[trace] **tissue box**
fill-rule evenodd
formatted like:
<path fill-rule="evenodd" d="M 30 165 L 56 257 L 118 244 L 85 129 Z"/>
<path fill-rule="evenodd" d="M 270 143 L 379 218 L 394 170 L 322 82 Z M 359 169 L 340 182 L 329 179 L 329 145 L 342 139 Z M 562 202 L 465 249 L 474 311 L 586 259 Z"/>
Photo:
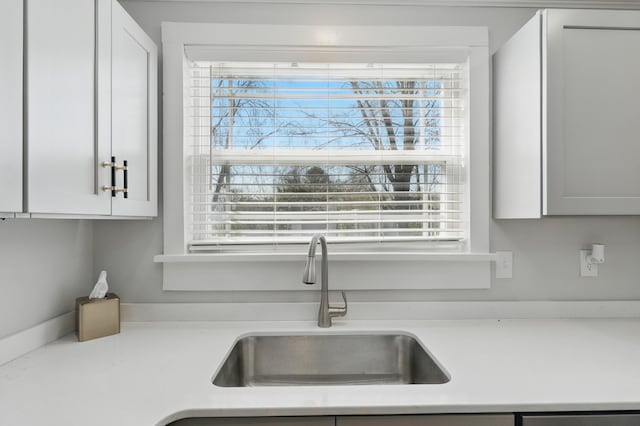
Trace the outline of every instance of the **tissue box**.
<path fill-rule="evenodd" d="M 113 293 L 107 293 L 105 298 L 101 299 L 90 299 L 87 297 L 81 297 L 76 299 L 76 333 L 79 341 L 84 341 L 120 333 L 120 300 L 118 296 Z"/>

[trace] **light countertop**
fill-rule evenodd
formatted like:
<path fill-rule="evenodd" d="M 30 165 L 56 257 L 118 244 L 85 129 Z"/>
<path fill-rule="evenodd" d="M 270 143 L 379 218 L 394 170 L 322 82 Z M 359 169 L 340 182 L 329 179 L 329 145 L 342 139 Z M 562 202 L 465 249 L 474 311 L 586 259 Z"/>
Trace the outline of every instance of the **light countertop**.
<path fill-rule="evenodd" d="M 311 321 L 251 322 L 123 322 L 121 334 L 80 343 L 71 334 L 0 367 L 0 424 L 13 426 L 43 424 L 54 425 L 162 425 L 179 418 L 201 416 L 232 416 L 513 412 L 520 411 L 621 410 L 640 409 L 640 319 L 539 319 L 525 320 L 336 321 L 331 329 L 320 329 Z M 399 385 L 220 388 L 211 383 L 212 377 L 237 338 L 249 333 L 365 333 L 379 331 L 400 331 L 415 335 L 451 375 L 450 383 L 434 385 Z"/>

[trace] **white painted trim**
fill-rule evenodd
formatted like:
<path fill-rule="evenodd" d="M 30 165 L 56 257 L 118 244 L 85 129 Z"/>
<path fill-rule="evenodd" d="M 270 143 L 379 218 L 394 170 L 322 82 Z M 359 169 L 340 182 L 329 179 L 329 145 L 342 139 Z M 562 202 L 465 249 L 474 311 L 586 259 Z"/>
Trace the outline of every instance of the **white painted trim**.
<path fill-rule="evenodd" d="M 524 301 L 520 302 L 506 301 L 476 302 L 350 302 L 349 311 L 344 321 L 357 320 L 454 320 L 477 319 L 545 319 L 572 318 L 640 318 L 640 301 Z M 318 303 L 122 303 L 122 320 L 126 322 L 171 321 L 282 321 L 313 320 L 317 319 Z"/>
<path fill-rule="evenodd" d="M 75 313 L 71 311 L 25 330 L 0 339 L 0 365 L 8 362 L 21 356 L 74 331 L 75 327 Z"/>
<path fill-rule="evenodd" d="M 490 169 L 491 160 L 490 155 L 491 150 L 490 143 L 490 82 L 489 67 L 490 55 L 488 45 L 470 48 L 468 61 L 469 69 L 469 124 L 466 150 L 468 154 L 467 179 L 467 207 L 470 211 L 469 236 L 470 245 L 468 249 L 471 253 L 489 251 L 490 245 L 489 231 L 491 218 Z"/>
<path fill-rule="evenodd" d="M 529 8 L 592 8 L 615 9 L 640 9 L 640 0 L 620 0 L 616 1 L 596 0 L 474 0 L 234 0 L 234 3 L 288 4 L 346 5 L 397 6 L 433 6 L 456 7 L 498 7 Z M 176 3 L 186 2 L 217 3 L 228 3 L 230 0 L 127 0 L 131 2 Z"/>
<path fill-rule="evenodd" d="M 364 47 L 387 50 L 392 49 L 409 50 L 413 52 L 413 58 L 436 46 L 442 51 L 464 51 L 470 63 L 470 94 L 471 114 L 469 122 L 470 142 L 470 165 L 467 178 L 474 190 L 469 198 L 471 209 L 474 213 L 470 225 L 471 252 L 486 252 L 489 248 L 489 150 L 489 74 L 488 29 L 483 27 L 366 26 L 254 25 L 162 22 L 164 92 L 164 158 L 173 160 L 164 164 L 164 255 L 186 254 L 184 200 L 186 195 L 183 168 L 184 151 L 183 146 L 183 75 L 186 66 L 185 47 L 195 45 L 230 46 L 251 48 L 256 51 L 271 49 L 278 52 L 286 52 L 292 49 L 310 49 L 317 48 L 338 52 L 343 50 Z"/>
<path fill-rule="evenodd" d="M 368 259 L 363 261 L 337 262 L 331 268 L 331 289 L 348 291 L 379 290 L 413 290 L 436 289 L 444 290 L 465 289 L 489 289 L 491 280 L 491 262 L 460 262 L 452 261 L 428 262 L 412 261 L 408 262 L 386 263 Z M 319 285 L 305 285 L 301 283 L 300 273 L 290 273 L 295 267 L 302 271 L 304 264 L 304 256 L 297 261 L 273 263 L 256 261 L 248 263 L 249 267 L 233 267 L 223 263 L 200 262 L 190 263 L 163 263 L 163 290 L 172 291 L 318 291 Z M 393 268 L 398 274 L 403 273 L 403 279 L 390 279 L 386 272 Z M 235 268 L 232 274 L 228 274 L 231 268 Z M 353 271 L 365 271 L 369 273 L 357 273 Z M 221 270 L 226 272 L 222 277 Z"/>
<path fill-rule="evenodd" d="M 462 52 L 469 63 L 470 79 L 469 101 L 470 105 L 468 148 L 469 155 L 467 203 L 473 214 L 468 220 L 470 244 L 465 249 L 470 253 L 485 253 L 489 251 L 490 200 L 489 139 L 489 68 L 488 29 L 484 27 L 362 26 L 254 25 L 232 24 L 162 22 L 164 118 L 164 251 L 155 261 L 163 261 L 163 289 L 180 291 L 295 290 L 305 289 L 296 282 L 222 282 L 210 278 L 217 275 L 214 266 L 203 261 L 187 262 L 180 256 L 193 256 L 187 253 L 186 229 L 188 225 L 184 210 L 185 187 L 184 168 L 183 126 L 184 74 L 188 62 L 184 52 L 186 46 L 205 45 L 241 48 L 253 52 L 271 51 L 275 53 L 314 49 L 320 52 L 341 52 L 360 48 L 379 49 L 379 55 L 395 51 L 411 52 L 413 60 L 417 57 L 428 61 L 428 56 L 436 45 L 439 52 Z M 472 262 L 457 263 L 459 259 L 433 259 L 441 262 L 429 262 L 428 269 L 414 269 L 416 275 L 402 283 L 379 280 L 346 280 L 335 288 L 350 289 L 451 289 L 488 288 L 490 284 L 490 263 Z M 373 257 L 350 260 L 375 261 Z M 177 259 L 181 261 L 169 263 L 165 261 Z M 426 260 L 416 256 L 414 260 Z"/>
<path fill-rule="evenodd" d="M 253 56 L 256 47 L 273 49 L 276 57 L 273 61 L 279 62 L 286 51 L 295 51 L 312 49 L 339 52 L 345 50 L 349 52 L 363 48 L 378 49 L 438 48 L 445 51 L 451 50 L 455 53 L 460 49 L 479 46 L 488 47 L 488 27 L 472 26 L 364 25 L 360 26 L 338 25 L 333 26 L 321 25 L 285 25 L 200 23 L 182 22 L 162 22 L 162 42 L 176 45 L 162 50 L 180 57 L 184 56 L 185 46 L 210 45 L 212 49 L 233 47 L 237 49 L 248 50 Z M 246 61 L 251 59 L 246 56 L 242 59 L 233 59 L 233 61 Z M 170 68 L 171 75 L 175 75 L 176 68 Z M 201 47 L 192 51 L 208 50 Z M 177 47 L 177 51 L 171 50 Z"/>
<path fill-rule="evenodd" d="M 432 253 L 410 252 L 333 252 L 330 255 L 331 262 L 338 261 L 435 261 L 462 262 L 488 262 L 495 261 L 498 256 L 494 253 Z M 171 255 L 157 255 L 153 258 L 155 263 L 194 263 L 211 262 L 278 261 L 305 261 L 307 257 L 306 247 L 299 252 L 253 253 L 215 253 Z"/>

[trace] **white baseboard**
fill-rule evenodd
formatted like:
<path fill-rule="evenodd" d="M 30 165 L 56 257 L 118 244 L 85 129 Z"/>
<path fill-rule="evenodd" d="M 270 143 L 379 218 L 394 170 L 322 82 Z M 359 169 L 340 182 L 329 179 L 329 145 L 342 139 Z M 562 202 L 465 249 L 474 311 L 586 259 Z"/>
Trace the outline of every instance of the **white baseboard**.
<path fill-rule="evenodd" d="M 445 320 L 468 319 L 533 319 L 556 318 L 640 318 L 640 301 L 500 301 L 454 302 L 354 302 L 349 304 L 349 309 L 346 319 L 359 320 Z M 269 321 L 282 321 L 313 320 L 317 319 L 318 303 L 123 303 L 121 307 L 122 321 L 136 322 L 141 321 L 244 321 L 256 320 Z"/>
<path fill-rule="evenodd" d="M 74 313 L 75 312 L 71 311 L 25 330 L 0 339 L 0 365 L 6 363 L 59 338 L 75 330 Z"/>

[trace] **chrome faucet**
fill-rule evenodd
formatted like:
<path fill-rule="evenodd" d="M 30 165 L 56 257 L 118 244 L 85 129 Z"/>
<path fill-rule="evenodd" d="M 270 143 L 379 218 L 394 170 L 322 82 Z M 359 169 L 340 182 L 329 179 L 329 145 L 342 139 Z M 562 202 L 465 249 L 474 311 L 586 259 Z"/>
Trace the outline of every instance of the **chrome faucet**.
<path fill-rule="evenodd" d="M 302 281 L 306 284 L 313 284 L 316 282 L 315 273 L 315 254 L 318 241 L 320 242 L 322 251 L 321 280 L 321 298 L 318 319 L 318 326 L 322 328 L 327 328 L 332 326 L 332 317 L 338 317 L 345 316 L 347 312 L 347 301 L 345 291 L 341 292 L 344 303 L 344 307 L 333 307 L 329 305 L 328 288 L 328 251 L 325 237 L 320 234 L 314 234 L 309 245 L 308 257 L 305 267 Z"/>

